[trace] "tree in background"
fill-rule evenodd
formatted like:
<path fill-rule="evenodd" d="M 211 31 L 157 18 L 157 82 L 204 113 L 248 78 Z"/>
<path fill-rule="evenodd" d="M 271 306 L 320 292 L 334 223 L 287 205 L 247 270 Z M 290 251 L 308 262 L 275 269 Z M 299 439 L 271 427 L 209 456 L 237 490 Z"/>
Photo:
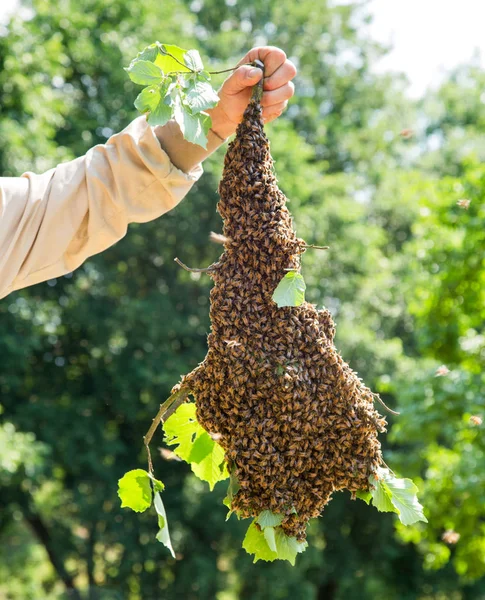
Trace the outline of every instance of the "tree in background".
<path fill-rule="evenodd" d="M 405 100 L 403 79 L 371 74 L 370 65 L 384 51 L 365 36 L 366 8 L 310 1 L 225 2 L 221 0 L 165 1 L 68 0 L 58 3 L 32 0 L 32 19 L 12 21 L 0 43 L 0 173 L 15 176 L 26 170 L 41 171 L 80 154 L 122 128 L 135 116 L 131 105 L 137 91 L 121 69 L 137 51 L 156 39 L 198 48 L 218 67 L 232 66 L 253 44 L 266 42 L 283 47 L 298 64 L 297 96 L 284 117 L 268 128 L 280 184 L 290 200 L 298 231 L 310 242 L 329 244 L 329 252 L 307 251 L 302 262 L 310 300 L 331 309 L 337 319 L 337 345 L 368 384 L 379 387 L 389 405 L 401 407 L 402 417 L 392 418 L 391 453 L 403 472 L 422 476 L 431 525 L 394 535 L 395 520 L 339 493 L 310 531 L 311 547 L 292 570 L 279 563 L 254 565 L 239 547 L 246 525 L 233 519 L 224 524 L 223 489 L 213 494 L 182 465 L 157 455 L 155 467 L 168 488 L 164 497 L 178 559 L 174 560 L 153 539 L 153 519 L 121 510 L 115 484 L 124 471 L 145 464 L 140 442 L 160 401 L 167 397 L 173 382 L 203 359 L 208 329 L 208 279 L 180 270 L 172 261 L 176 255 L 189 264 L 204 266 L 216 259 L 220 249 L 208 243 L 208 232 L 221 230 L 215 208 L 223 151 L 205 164 L 206 174 L 183 203 L 159 221 L 131 228 L 126 238 L 70 275 L 12 295 L 0 302 L 0 400 L 3 410 L 0 432 L 0 594 L 8 598 L 77 598 L 277 599 L 316 600 L 383 597 L 400 599 L 483 598 L 483 491 L 481 427 L 470 422 L 483 408 L 483 313 L 483 231 L 482 169 L 471 160 L 455 153 L 451 141 L 467 131 L 467 156 L 479 149 L 481 104 L 463 112 L 470 89 L 460 78 L 451 80 L 421 107 Z M 416 138 L 403 139 L 399 132 L 417 121 L 418 114 L 429 128 Z M 462 535 L 455 545 L 441 538 L 451 530 Z M 447 377 L 434 377 L 442 362 L 453 371 Z M 472 200 L 468 212 L 455 204 L 460 198 Z"/>

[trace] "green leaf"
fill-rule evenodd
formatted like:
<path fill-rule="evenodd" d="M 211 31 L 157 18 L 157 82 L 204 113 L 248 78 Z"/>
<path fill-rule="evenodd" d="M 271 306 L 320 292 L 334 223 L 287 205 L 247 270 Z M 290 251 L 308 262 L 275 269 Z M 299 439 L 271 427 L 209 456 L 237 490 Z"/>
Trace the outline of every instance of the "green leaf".
<path fill-rule="evenodd" d="M 308 545 L 307 542 L 298 542 L 296 538 L 287 536 L 281 527 L 265 527 L 264 533 L 254 520 L 249 527 L 243 542 L 243 548 L 250 554 L 254 555 L 254 563 L 260 560 L 269 561 L 273 561 L 277 559 L 283 560 L 287 560 L 294 566 L 297 554 L 303 552 Z"/>
<path fill-rule="evenodd" d="M 211 80 L 211 76 L 209 72 L 205 70 L 203 70 L 197 74 L 197 79 L 200 81 L 209 81 Z"/>
<path fill-rule="evenodd" d="M 186 90 L 186 97 L 185 101 L 189 106 L 193 114 L 215 107 L 219 101 L 219 97 L 210 84 L 204 81 L 196 80 L 198 81 L 191 81 Z"/>
<path fill-rule="evenodd" d="M 274 513 L 269 510 L 263 510 L 255 521 L 261 526 L 262 530 L 267 527 L 275 527 L 280 525 L 284 519 L 284 515 Z"/>
<path fill-rule="evenodd" d="M 148 115 L 147 120 L 150 125 L 155 126 L 162 126 L 166 124 L 172 117 L 172 110 L 170 106 L 165 103 L 163 97 L 158 104 L 152 112 Z"/>
<path fill-rule="evenodd" d="M 145 471 L 141 469 L 136 469 L 126 473 L 118 482 L 118 495 L 121 500 L 121 508 L 127 507 L 136 512 L 143 512 L 151 506 L 152 500 L 152 491 L 149 474 Z M 158 483 L 163 486 L 161 482 Z"/>
<path fill-rule="evenodd" d="M 372 488 L 371 487 L 372 502 L 379 512 L 396 512 L 395 508 L 391 501 L 391 495 L 387 487 L 384 483 L 382 479 L 376 480 L 373 475 L 369 478 Z"/>
<path fill-rule="evenodd" d="M 166 444 L 178 446 L 174 450 L 175 454 L 190 464 L 193 472 L 201 479 L 208 482 L 211 490 L 217 482 L 226 479 L 229 475 L 224 461 L 225 453 L 221 446 L 212 439 L 196 420 L 196 407 L 194 403 L 184 403 L 176 411 L 163 425 L 166 436 Z M 204 438 L 199 445 L 194 447 L 200 437 Z"/>
<path fill-rule="evenodd" d="M 160 492 L 164 490 L 165 489 L 165 485 L 159 480 L 157 480 L 154 476 L 149 473 L 148 474 L 148 475 L 152 483 L 152 485 L 154 492 Z"/>
<path fill-rule="evenodd" d="M 172 116 L 172 109 L 167 102 L 167 95 L 171 82 L 170 78 L 166 78 L 161 84 L 145 87 L 135 100 L 135 106 L 140 112 L 144 114 L 148 113 L 147 122 L 154 127 L 158 125 L 163 126 L 168 122 Z"/>
<path fill-rule="evenodd" d="M 154 504 L 156 511 L 158 515 L 158 521 L 159 531 L 156 536 L 156 539 L 165 545 L 169 550 L 175 559 L 175 554 L 173 549 L 169 532 L 168 523 L 165 510 L 162 499 L 158 491 L 154 496 Z"/>
<path fill-rule="evenodd" d="M 238 480 L 235 474 L 234 470 L 232 470 L 229 477 L 230 479 L 226 496 L 223 501 L 223 504 L 228 507 L 229 511 L 226 517 L 226 521 L 229 519 L 233 512 L 231 507 L 233 498 L 234 498 L 241 488 Z"/>
<path fill-rule="evenodd" d="M 272 298 L 274 302 L 276 302 L 279 308 L 284 307 L 293 307 L 300 306 L 305 300 L 305 292 L 306 286 L 302 275 L 294 271 L 289 271 L 279 283 L 274 292 Z"/>
<path fill-rule="evenodd" d="M 135 59 L 126 70 L 128 73 L 130 78 L 134 83 L 142 85 L 150 85 L 161 82 L 163 80 L 164 76 L 160 69 L 154 63 L 144 60 L 139 60 Z"/>
<path fill-rule="evenodd" d="M 207 432 L 204 431 L 194 442 L 187 462 L 195 463 L 199 463 L 213 451 L 214 442 Z"/>
<path fill-rule="evenodd" d="M 277 552 L 271 550 L 266 539 L 261 529 L 257 526 L 255 522 L 253 521 L 248 529 L 242 544 L 243 549 L 245 549 L 248 554 L 254 555 L 253 563 L 259 562 L 257 560 L 270 561 L 275 561 L 278 557 Z"/>
<path fill-rule="evenodd" d="M 202 60 L 198 51 L 196 50 L 190 50 L 185 53 L 184 58 L 184 62 L 187 67 L 193 71 L 203 71 L 204 67 Z"/>
<path fill-rule="evenodd" d="M 369 491 L 360 490 L 355 493 L 356 498 L 363 500 L 367 504 L 369 505 L 372 498 L 372 493 Z"/>
<path fill-rule="evenodd" d="M 193 115 L 188 107 L 184 105 L 179 97 L 177 97 L 174 103 L 174 117 L 180 127 L 185 139 L 192 143 L 199 145 L 206 149 L 207 143 L 207 134 L 211 126 L 211 120 L 210 116 L 204 113 Z"/>
<path fill-rule="evenodd" d="M 288 560 L 294 567 L 297 554 L 303 552 L 309 544 L 306 542 L 298 542 L 295 537 L 289 537 L 284 533 L 283 528 L 279 527 L 275 529 L 275 537 L 278 559 L 283 560 Z"/>
<path fill-rule="evenodd" d="M 163 427 L 166 437 L 165 442 L 170 445 L 178 445 L 173 449 L 176 455 L 187 462 L 190 462 L 189 458 L 194 441 L 206 431 L 199 425 L 196 419 L 196 407 L 195 403 L 183 403 L 167 420 L 163 425 Z"/>
<path fill-rule="evenodd" d="M 175 72 L 190 72 L 190 69 L 185 65 L 184 56 L 187 52 L 186 50 L 174 45 L 159 44 L 159 53 L 155 59 L 155 63 L 164 73 Z M 167 56 L 167 52 L 173 56 Z"/>
<path fill-rule="evenodd" d="M 274 527 L 270 526 L 266 526 L 268 527 L 263 528 L 263 534 L 266 541 L 271 551 L 276 552 L 277 552 L 277 550 L 275 538 L 275 532 Z"/>
<path fill-rule="evenodd" d="M 224 462 L 225 454 L 221 446 L 212 440 L 213 444 L 212 450 L 210 452 L 200 463 L 191 463 L 192 470 L 200 479 L 209 483 L 209 487 L 211 492 L 217 482 L 227 479 L 229 476 L 226 466 Z"/>
<path fill-rule="evenodd" d="M 160 91 L 160 87 L 158 85 L 155 85 L 144 88 L 137 97 L 134 104 L 138 111 L 142 113 L 150 112 L 154 110 L 162 99 Z"/>
<path fill-rule="evenodd" d="M 154 62 L 159 52 L 158 43 L 153 43 L 142 50 L 137 56 L 135 60 L 142 60 L 152 62 Z"/>
<path fill-rule="evenodd" d="M 379 510 L 388 512 L 392 511 L 397 513 L 401 522 L 405 525 L 409 525 L 419 521 L 428 522 L 423 512 L 423 507 L 419 502 L 417 498 L 418 487 L 409 479 L 399 479 L 386 468 L 378 468 L 376 473 L 377 481 L 373 475 L 369 478 L 372 489 L 372 498 L 373 504 Z"/>
<path fill-rule="evenodd" d="M 397 478 L 387 469 L 380 468 L 377 475 L 380 476 L 391 495 L 391 501 L 398 513 L 400 521 L 405 525 L 409 525 L 419 521 L 428 522 L 423 513 L 423 507 L 419 502 L 417 498 L 418 489 L 412 480 L 407 478 L 401 479 Z"/>

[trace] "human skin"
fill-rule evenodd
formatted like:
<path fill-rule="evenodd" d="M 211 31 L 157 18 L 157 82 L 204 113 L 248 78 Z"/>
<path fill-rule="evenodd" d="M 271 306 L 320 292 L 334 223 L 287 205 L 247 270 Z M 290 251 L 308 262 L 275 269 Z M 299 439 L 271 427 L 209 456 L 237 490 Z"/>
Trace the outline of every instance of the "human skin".
<path fill-rule="evenodd" d="M 252 89 L 263 76 L 262 70 L 247 64 L 258 59 L 264 64 L 264 74 L 263 95 L 261 103 L 263 110 L 263 118 L 267 124 L 282 114 L 294 92 L 293 79 L 297 73 L 295 65 L 287 58 L 283 50 L 270 46 L 252 48 L 238 63 L 238 68 L 225 80 L 218 93 L 220 100 L 216 107 L 208 111 L 212 120 L 212 126 L 209 132 L 207 149 L 200 147 L 185 140 L 176 122 L 172 120 L 162 127 L 154 128 L 162 147 L 168 154 L 173 164 L 184 172 L 188 172 L 213 152 L 229 137 L 234 134 L 250 98 Z"/>

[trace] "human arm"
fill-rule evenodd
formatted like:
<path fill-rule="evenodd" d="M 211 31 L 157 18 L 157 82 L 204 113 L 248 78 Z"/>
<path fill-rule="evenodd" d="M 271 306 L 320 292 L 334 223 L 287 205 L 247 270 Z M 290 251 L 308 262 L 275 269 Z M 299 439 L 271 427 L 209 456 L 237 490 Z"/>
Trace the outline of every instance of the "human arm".
<path fill-rule="evenodd" d="M 89 257 L 106 249 L 124 236 L 129 223 L 150 221 L 170 210 L 184 197 L 202 173 L 200 163 L 233 133 L 248 101 L 251 89 L 261 77 L 259 68 L 253 77 L 250 73 L 251 67 L 242 66 L 226 80 L 220 91 L 221 102 L 212 111 L 213 131 L 209 132 L 207 150 L 185 141 L 177 125 L 172 122 L 163 127 L 149 127 L 144 116 L 140 117 L 106 143 L 92 148 L 85 156 L 60 165 L 41 175 L 26 173 L 20 178 L 0 178 L 0 299 L 15 290 L 71 272 L 78 267 Z M 281 50 L 266 47 L 253 49 L 240 63 L 259 58 L 267 61 L 269 77 L 264 81 L 270 95 L 263 98 L 267 118 L 271 118 L 275 100 L 279 102 L 276 112 L 294 91 L 286 85 L 295 72 Z M 282 87 L 283 91 L 273 95 L 274 91 Z"/>

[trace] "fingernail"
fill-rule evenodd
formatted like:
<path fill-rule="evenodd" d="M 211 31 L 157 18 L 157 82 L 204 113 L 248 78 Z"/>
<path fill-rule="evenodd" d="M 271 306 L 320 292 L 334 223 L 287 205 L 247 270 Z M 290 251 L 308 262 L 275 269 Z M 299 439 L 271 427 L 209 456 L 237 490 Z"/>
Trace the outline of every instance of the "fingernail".
<path fill-rule="evenodd" d="M 248 77 L 251 78 L 255 78 L 261 71 L 262 70 L 256 67 L 257 68 L 252 68 L 248 73 Z"/>

